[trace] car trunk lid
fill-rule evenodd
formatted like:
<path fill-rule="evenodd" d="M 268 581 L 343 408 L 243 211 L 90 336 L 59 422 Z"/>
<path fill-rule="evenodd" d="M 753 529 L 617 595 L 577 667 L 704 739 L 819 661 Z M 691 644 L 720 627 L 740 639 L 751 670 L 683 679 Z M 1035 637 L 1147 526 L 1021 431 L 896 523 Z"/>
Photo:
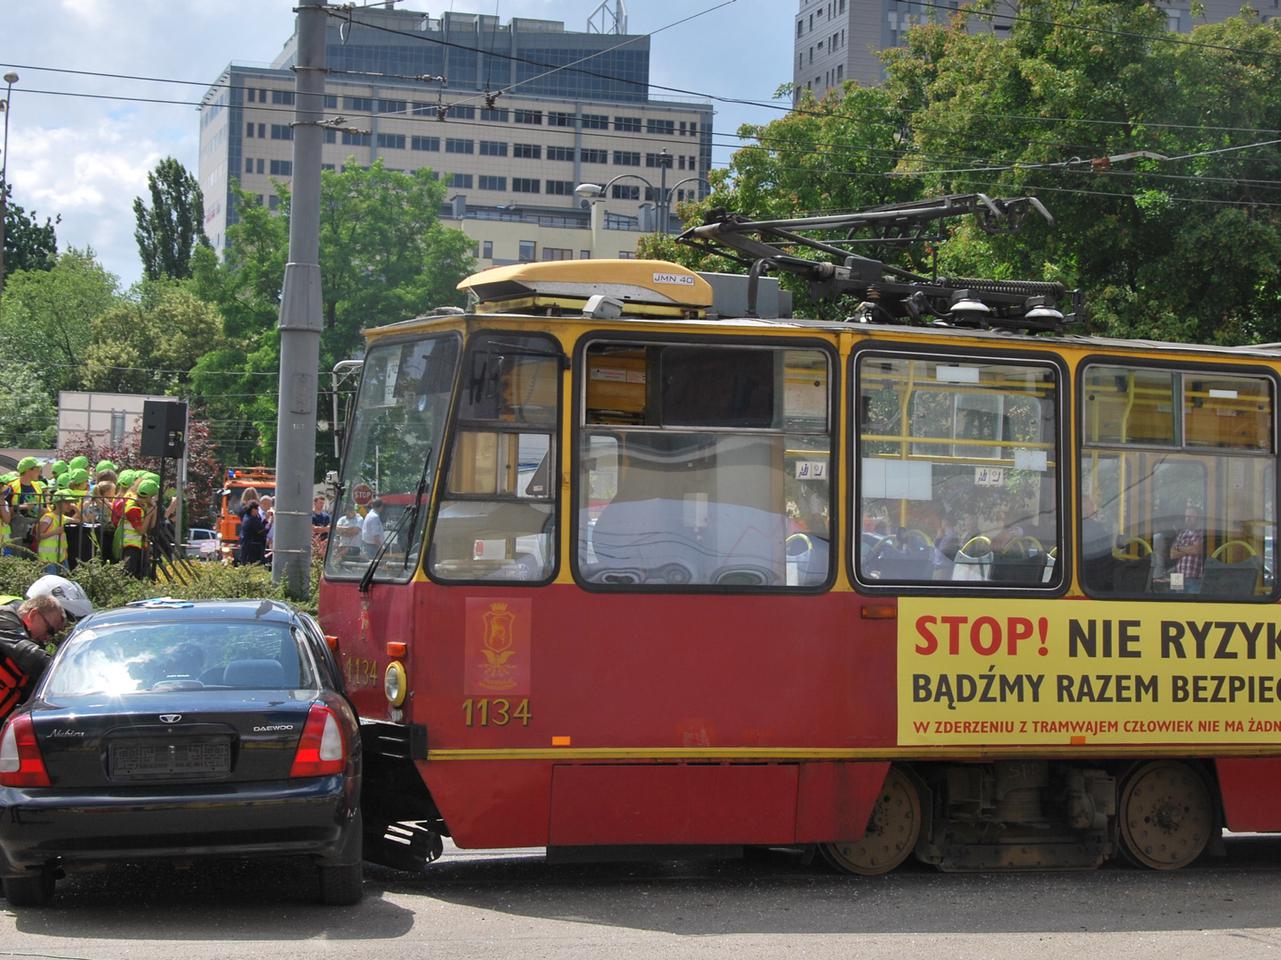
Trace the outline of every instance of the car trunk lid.
<path fill-rule="evenodd" d="M 69 698 L 56 703 L 37 703 L 31 711 L 37 739 L 54 787 L 83 788 L 276 780 L 287 779 L 315 691 L 200 691 L 177 693 L 154 693 L 118 698 Z"/>

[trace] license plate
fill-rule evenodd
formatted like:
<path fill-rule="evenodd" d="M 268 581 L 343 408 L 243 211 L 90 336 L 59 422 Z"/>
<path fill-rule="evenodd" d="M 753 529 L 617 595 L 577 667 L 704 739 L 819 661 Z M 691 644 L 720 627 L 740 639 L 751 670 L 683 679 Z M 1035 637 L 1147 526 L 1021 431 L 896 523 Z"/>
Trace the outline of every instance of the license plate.
<path fill-rule="evenodd" d="M 110 752 L 110 768 L 112 778 L 130 779 L 202 775 L 226 773 L 230 770 L 230 743 L 226 740 L 197 740 L 191 741 L 112 745 Z"/>

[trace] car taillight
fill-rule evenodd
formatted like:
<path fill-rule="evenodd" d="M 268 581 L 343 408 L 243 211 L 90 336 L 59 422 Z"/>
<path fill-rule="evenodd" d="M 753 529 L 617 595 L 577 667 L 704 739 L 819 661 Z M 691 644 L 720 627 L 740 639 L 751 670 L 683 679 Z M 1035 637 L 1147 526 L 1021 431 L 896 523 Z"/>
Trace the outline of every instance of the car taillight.
<path fill-rule="evenodd" d="M 21 714 L 12 718 L 6 723 L 0 736 L 0 785 L 15 787 L 46 787 L 51 785 L 47 771 L 37 743 L 33 723 L 29 714 Z"/>
<path fill-rule="evenodd" d="M 345 741 L 337 718 L 329 708 L 321 704 L 312 704 L 299 743 L 289 777 L 310 777 L 325 776 L 343 772 L 346 762 Z"/>

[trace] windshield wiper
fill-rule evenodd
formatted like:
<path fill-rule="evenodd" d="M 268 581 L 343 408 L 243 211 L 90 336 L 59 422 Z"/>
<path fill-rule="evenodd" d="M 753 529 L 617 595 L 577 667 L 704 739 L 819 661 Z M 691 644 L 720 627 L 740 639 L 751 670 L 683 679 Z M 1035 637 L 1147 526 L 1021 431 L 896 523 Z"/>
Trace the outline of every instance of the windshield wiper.
<path fill-rule="evenodd" d="M 368 593 L 375 572 L 386 554 L 391 543 L 396 540 L 410 518 L 414 518 L 409 530 L 411 540 L 426 492 L 432 459 L 433 447 L 429 445 L 425 454 L 423 469 L 415 489 L 414 501 L 401 515 L 389 533 L 384 535 L 382 542 L 362 576 L 358 586 L 361 593 Z"/>

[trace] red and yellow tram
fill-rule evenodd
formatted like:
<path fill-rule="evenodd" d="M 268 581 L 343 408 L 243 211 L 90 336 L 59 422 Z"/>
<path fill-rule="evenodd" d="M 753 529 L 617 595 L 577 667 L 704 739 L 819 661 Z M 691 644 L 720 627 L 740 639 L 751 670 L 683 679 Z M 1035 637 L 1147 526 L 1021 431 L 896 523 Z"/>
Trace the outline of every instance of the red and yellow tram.
<path fill-rule="evenodd" d="M 639 260 L 560 262 L 493 268 L 464 282 L 475 305 L 371 331 L 342 472 L 338 524 L 366 521 L 352 490 L 373 490 L 384 538 L 373 554 L 331 536 L 319 609 L 366 727 L 367 827 L 412 820 L 428 844 L 445 834 L 461 847 L 545 846 L 554 851 L 707 845 L 815 845 L 840 869 L 881 874 L 912 855 L 948 870 L 1094 866 L 1121 852 L 1151 868 L 1178 868 L 1217 846 L 1223 830 L 1281 831 L 1281 622 L 1275 566 L 1279 350 L 1105 340 L 1062 333 L 1067 293 L 1054 285 L 912 277 L 823 240 L 805 261 L 790 252 L 802 224 L 724 221 L 690 232 L 752 262 L 747 317 L 720 316 L 705 278 L 675 264 Z M 769 269 L 804 273 L 815 290 L 850 296 L 851 323 L 752 317 L 754 300 Z M 1000 218 L 1008 207 L 986 199 L 896 211 L 896 223 L 973 211 Z"/>

